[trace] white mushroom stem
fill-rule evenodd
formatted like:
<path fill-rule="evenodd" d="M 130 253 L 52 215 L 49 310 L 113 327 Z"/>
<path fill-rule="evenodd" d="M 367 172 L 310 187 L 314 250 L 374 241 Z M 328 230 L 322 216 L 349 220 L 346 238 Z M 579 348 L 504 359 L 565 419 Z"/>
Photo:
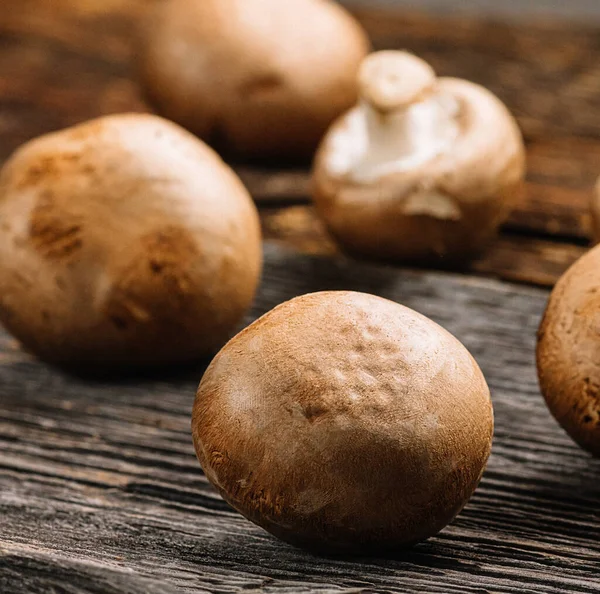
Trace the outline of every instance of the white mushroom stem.
<path fill-rule="evenodd" d="M 333 173 L 350 175 L 354 180 L 361 182 L 373 181 L 386 174 L 409 170 L 417 167 L 449 149 L 460 131 L 457 122 L 458 104 L 453 97 L 439 92 L 437 88 L 437 78 L 432 68 L 424 61 L 406 52 L 386 51 L 373 54 L 364 61 L 359 76 L 361 102 L 351 115 L 347 127 L 334 142 L 330 164 Z"/>

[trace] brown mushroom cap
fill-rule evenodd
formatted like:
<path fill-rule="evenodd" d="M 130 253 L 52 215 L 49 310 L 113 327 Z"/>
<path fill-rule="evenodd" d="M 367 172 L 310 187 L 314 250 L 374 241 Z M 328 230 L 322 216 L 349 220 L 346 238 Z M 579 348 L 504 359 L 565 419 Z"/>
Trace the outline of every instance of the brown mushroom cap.
<path fill-rule="evenodd" d="M 256 208 L 241 182 L 213 151 L 182 128 L 155 116 L 134 114 L 105 117 L 31 141 L 16 152 L 0 173 L 0 321 L 29 349 L 45 359 L 59 363 L 117 366 L 180 362 L 196 359 L 221 348 L 253 299 L 261 267 L 260 229 Z"/>
<path fill-rule="evenodd" d="M 323 140 L 315 161 L 313 176 L 313 194 L 316 206 L 331 232 L 349 252 L 382 258 L 409 261 L 459 262 L 476 254 L 485 246 L 514 206 L 525 171 L 524 144 L 516 122 L 502 103 L 486 89 L 466 81 L 449 78 L 434 79 L 431 69 L 425 62 L 404 52 L 379 52 L 366 59 L 372 66 L 361 71 L 362 102 L 336 121 Z"/>
<path fill-rule="evenodd" d="M 278 306 L 232 339 L 212 361 L 199 387 L 193 412 L 192 429 L 197 454 L 206 474 L 227 501 L 249 519 L 288 542 L 329 551 L 346 550 L 358 552 L 406 546 L 435 534 L 450 522 L 466 503 L 481 477 L 490 452 L 493 429 L 493 414 L 488 387 L 478 365 L 460 342 L 433 321 L 405 307 L 378 297 L 354 292 L 325 292 L 301 296 Z"/>
<path fill-rule="evenodd" d="M 162 113 L 181 124 L 220 150 L 244 158 L 260 159 L 271 158 L 283 159 L 312 157 L 324 132 L 332 121 L 357 100 L 356 78 L 360 62 L 369 50 L 369 42 L 361 27 L 341 6 L 327 0 L 167 0 L 154 11 L 145 29 L 139 60 L 142 79 L 149 94 Z"/>
<path fill-rule="evenodd" d="M 551 412 L 561 425 L 578 444 L 595 455 L 600 457 L 600 247 L 596 247 L 579 259 L 561 278 L 553 291 L 539 331 L 537 351 L 538 374 L 542 391 Z"/>

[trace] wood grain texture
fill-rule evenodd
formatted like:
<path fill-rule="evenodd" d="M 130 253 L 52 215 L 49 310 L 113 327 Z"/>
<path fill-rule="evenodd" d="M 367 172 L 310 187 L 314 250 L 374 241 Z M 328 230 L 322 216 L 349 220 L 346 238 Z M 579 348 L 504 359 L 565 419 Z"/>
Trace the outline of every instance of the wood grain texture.
<path fill-rule="evenodd" d="M 357 13 L 378 48 L 406 48 L 427 58 L 441 75 L 462 76 L 487 86 L 499 96 L 517 116 L 528 144 L 529 168 L 528 181 L 520 203 L 507 224 L 499 242 L 491 246 L 486 257 L 488 264 L 507 262 L 506 253 L 512 254 L 508 273 L 503 265 L 491 271 L 494 276 L 538 284 L 553 284 L 565 268 L 556 264 L 572 262 L 573 245 L 584 246 L 590 237 L 588 206 L 594 182 L 600 171 L 600 35 L 598 24 L 590 26 L 554 23 L 519 25 L 512 23 L 487 22 L 475 18 L 447 19 L 405 11 L 394 12 L 361 8 Z M 135 67 L 137 24 L 155 0 L 3 0 L 0 9 L 0 163 L 21 143 L 40 134 L 106 113 L 150 110 L 136 82 Z M 238 168 L 258 204 L 266 202 L 280 206 L 310 199 L 308 168 L 292 170 Z M 472 273 L 488 274 L 488 266 L 473 265 Z M 550 242 L 554 244 L 547 250 L 539 247 Z"/>
<path fill-rule="evenodd" d="M 508 17 L 517 21 L 529 21 L 533 18 L 556 16 L 572 19 L 581 22 L 591 19 L 596 22 L 600 21 L 600 4 L 595 0 L 570 0 L 566 5 L 563 0 L 535 0 L 531 2 L 524 3 L 520 0 L 504 0 L 500 3 L 495 0 L 462 0 L 459 4 L 452 0 L 419 0 L 419 10 L 427 10 L 435 14 L 473 14 L 479 16 L 486 15 Z M 356 7 L 360 7 L 366 4 L 392 8 L 396 10 L 413 8 L 414 4 L 413 0 L 340 0 L 342 4 Z"/>
<path fill-rule="evenodd" d="M 0 590 L 4 594 L 26 592 L 136 592 L 344 592 L 537 593 L 566 592 L 596 593 L 600 587 L 600 463 L 578 449 L 551 418 L 537 388 L 533 356 L 535 332 L 548 292 L 452 275 L 404 271 L 338 259 L 303 257 L 269 243 L 263 286 L 249 320 L 296 294 L 325 289 L 351 289 L 376 293 L 412 307 L 438 321 L 464 342 L 478 360 L 492 388 L 496 420 L 495 441 L 489 467 L 473 499 L 453 524 L 438 536 L 406 553 L 375 559 L 321 559 L 279 542 L 232 511 L 209 486 L 194 456 L 190 433 L 190 409 L 203 364 L 160 378 L 85 379 L 68 376 L 22 354 L 1 362 L 0 435 Z M 2 352 L 12 341 L 3 336 Z"/>

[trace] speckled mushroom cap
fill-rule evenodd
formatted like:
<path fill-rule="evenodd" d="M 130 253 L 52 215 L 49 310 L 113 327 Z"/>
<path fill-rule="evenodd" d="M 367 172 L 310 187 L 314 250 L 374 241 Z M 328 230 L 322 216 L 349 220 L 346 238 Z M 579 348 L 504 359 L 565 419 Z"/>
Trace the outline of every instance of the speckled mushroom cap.
<path fill-rule="evenodd" d="M 477 485 L 489 455 L 493 429 L 493 414 L 488 387 L 478 366 L 463 345 L 434 322 L 409 309 L 379 297 L 351 292 L 325 292 L 301 296 L 276 307 L 231 340 L 213 360 L 199 387 L 193 413 L 192 428 L 197 454 L 207 476 L 227 501 L 248 518 L 288 542 L 330 551 L 345 550 L 366 553 L 372 548 L 394 548 L 414 543 L 437 533 L 461 510 Z"/>
<path fill-rule="evenodd" d="M 252 300 L 258 281 L 262 258 L 258 216 L 252 200 L 238 178 L 212 150 L 183 129 L 157 116 L 134 114 L 105 117 L 31 141 L 16 152 L 0 173 L 0 321 L 30 350 L 48 360 L 69 365 L 112 366 L 144 365 L 189 361 L 218 350 L 230 336 Z"/>
<path fill-rule="evenodd" d="M 562 426 L 579 445 L 600 457 L 600 247 L 596 247 L 586 254 L 572 266 L 558 282 L 552 294 L 539 331 L 537 353 L 538 374 L 542 391 L 551 412 Z"/>
<path fill-rule="evenodd" d="M 364 61 L 359 78 L 361 98 L 359 104 L 337 120 L 324 138 L 315 161 L 313 176 L 313 194 L 316 206 L 332 234 L 350 252 L 375 257 L 405 261 L 458 263 L 476 254 L 484 247 L 513 208 L 525 171 L 524 144 L 516 122 L 504 105 L 489 91 L 468 81 L 451 78 L 438 78 L 428 64 L 406 52 L 385 51 L 373 54 Z"/>
<path fill-rule="evenodd" d="M 163 114 L 194 132 L 222 152 L 246 159 L 311 159 L 322 136 L 331 122 L 357 100 L 356 77 L 360 63 L 369 50 L 369 42 L 363 30 L 343 7 L 329 0 L 167 0 L 157 5 L 143 30 L 143 41 L 138 59 L 141 77 L 148 94 Z"/>

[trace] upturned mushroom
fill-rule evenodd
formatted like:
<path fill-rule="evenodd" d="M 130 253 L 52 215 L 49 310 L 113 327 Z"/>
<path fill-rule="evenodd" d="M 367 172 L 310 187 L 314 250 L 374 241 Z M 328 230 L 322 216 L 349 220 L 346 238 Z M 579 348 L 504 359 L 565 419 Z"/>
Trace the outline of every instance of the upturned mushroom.
<path fill-rule="evenodd" d="M 357 100 L 356 77 L 360 63 L 369 50 L 369 42 L 362 28 L 344 8 L 329 0 L 167 0 L 158 5 L 144 27 L 139 60 L 141 77 L 148 94 L 161 113 L 198 135 L 224 154 L 243 159 L 261 160 L 272 159 L 283 160 L 312 158 L 320 140 L 330 123 Z"/>
<path fill-rule="evenodd" d="M 134 114 L 105 117 L 33 140 L 19 149 L 0 172 L 0 321 L 28 349 L 50 362 L 90 368 L 140 366 L 190 361 L 218 350 L 231 335 L 252 300 L 258 282 L 262 258 L 258 214 L 250 196 L 230 168 L 208 147 L 180 127 L 155 116 Z"/>
<path fill-rule="evenodd" d="M 301 296 L 274 308 L 231 340 L 214 359 L 200 383 L 193 411 L 192 428 L 197 454 L 206 475 L 227 501 L 242 514 L 275 535 L 291 543 L 328 552 L 346 551 L 360 553 L 407 546 L 437 533 L 448 524 L 465 505 L 480 480 L 490 452 L 493 430 L 493 413 L 487 384 L 476 362 L 458 340 L 429 319 L 405 307 L 375 296 L 350 292 L 325 292 Z"/>
<path fill-rule="evenodd" d="M 516 122 L 504 105 L 489 91 L 473 83 L 453 78 L 438 78 L 426 62 L 406 52 L 386 51 L 372 54 L 363 63 L 359 74 L 360 103 L 334 123 L 322 143 L 315 161 L 313 179 L 315 204 L 330 231 L 349 252 L 388 259 L 458 263 L 476 254 L 484 247 L 513 208 L 525 173 L 524 143 Z"/>
<path fill-rule="evenodd" d="M 575 442 L 596 456 L 600 455 L 600 245 L 579 259 L 561 278 L 552 292 L 538 335 L 537 364 L 540 385 L 550 411 Z"/>

